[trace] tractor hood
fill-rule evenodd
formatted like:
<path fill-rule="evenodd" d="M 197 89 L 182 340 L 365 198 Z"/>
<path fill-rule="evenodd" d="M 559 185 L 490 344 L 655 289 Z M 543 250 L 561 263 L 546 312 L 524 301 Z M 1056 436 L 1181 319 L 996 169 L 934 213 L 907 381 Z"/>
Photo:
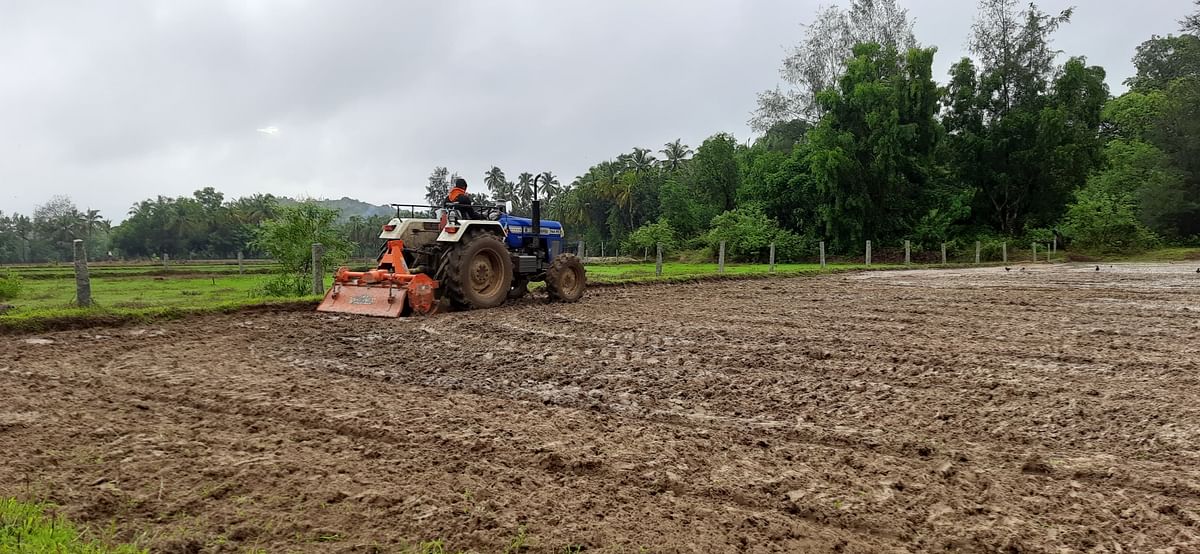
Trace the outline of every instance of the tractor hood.
<path fill-rule="evenodd" d="M 532 219 L 506 214 L 502 214 L 499 220 L 509 234 L 532 234 Z M 543 219 L 540 224 L 541 235 L 556 235 L 560 236 L 564 233 L 561 223 Z"/>

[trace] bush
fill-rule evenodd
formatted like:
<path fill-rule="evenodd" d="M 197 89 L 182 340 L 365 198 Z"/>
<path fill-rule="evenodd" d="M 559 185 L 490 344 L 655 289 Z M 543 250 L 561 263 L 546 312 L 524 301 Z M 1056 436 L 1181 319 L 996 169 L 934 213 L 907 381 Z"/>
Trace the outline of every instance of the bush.
<path fill-rule="evenodd" d="M 768 216 L 754 205 L 725 212 L 712 219 L 712 229 L 704 236 L 706 244 L 716 253 L 722 240 L 726 243 L 726 255 L 730 261 L 763 261 L 767 259 L 771 242 L 776 243 L 776 253 L 777 261 L 795 260 L 812 251 L 811 241 L 780 227 L 777 221 Z"/>
<path fill-rule="evenodd" d="M 0 301 L 6 300 L 10 300 L 17 297 L 22 287 L 21 278 L 18 274 L 10 272 L 0 273 Z"/>
<path fill-rule="evenodd" d="M 305 294 L 312 270 L 311 247 L 312 243 L 321 243 L 325 248 L 321 263 L 326 270 L 331 271 L 346 260 L 353 248 L 352 244 L 342 236 L 335 223 L 339 213 L 309 202 L 281 208 L 278 217 L 264 222 L 255 245 L 271 255 L 280 265 L 280 276 L 264 285 L 263 292 L 270 296 L 296 296 Z"/>
<path fill-rule="evenodd" d="M 258 296 L 281 297 L 288 297 L 303 296 L 311 292 L 311 276 L 307 276 L 293 273 L 283 273 L 274 276 L 263 284 L 261 288 L 255 292 Z"/>
<path fill-rule="evenodd" d="M 647 249 L 654 253 L 657 244 L 662 244 L 664 251 L 674 250 L 677 245 L 675 231 L 664 217 L 655 223 L 647 223 L 633 232 L 626 241 L 626 248 L 635 252 Z"/>
<path fill-rule="evenodd" d="M 1158 241 L 1157 237 L 1138 220 L 1134 203 L 1128 196 L 1112 193 L 1093 187 L 1085 187 L 1076 193 L 1076 201 L 1068 207 L 1065 227 L 1075 246 L 1081 249 L 1100 253 L 1137 251 L 1152 248 Z"/>

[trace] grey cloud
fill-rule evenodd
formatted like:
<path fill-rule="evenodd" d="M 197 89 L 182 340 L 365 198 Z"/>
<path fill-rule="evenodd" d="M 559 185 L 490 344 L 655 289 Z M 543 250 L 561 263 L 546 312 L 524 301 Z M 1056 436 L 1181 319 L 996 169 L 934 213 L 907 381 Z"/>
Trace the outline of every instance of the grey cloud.
<path fill-rule="evenodd" d="M 551 170 L 567 181 L 595 162 L 638 146 L 656 148 L 678 136 L 694 146 L 709 134 L 725 130 L 748 138 L 746 122 L 757 92 L 776 85 L 780 61 L 818 5 L 818 1 L 673 1 L 411 2 L 361 1 L 338 2 L 134 1 L 121 2 L 26 2 L 7 7 L 0 27 L 0 165 L 0 210 L 29 212 L 51 194 L 66 194 L 118 221 L 132 203 L 155 194 L 180 195 L 212 185 L 232 196 L 261 192 L 290 195 L 353 196 L 377 203 L 420 200 L 425 178 L 434 165 L 445 165 L 475 181 L 494 163 L 510 172 Z M 1133 48 L 1152 34 L 1173 32 L 1190 6 L 1181 0 L 1148 0 L 1138 3 L 1094 0 L 1079 6 L 1074 22 L 1058 33 L 1057 47 L 1106 67 L 1115 92 L 1130 73 Z M 976 3 L 962 0 L 908 1 L 920 42 L 939 46 L 937 77 L 961 56 Z M 1045 10 L 1063 9 L 1068 3 L 1046 1 Z M 274 137 L 256 131 L 270 125 L 280 130 Z"/>

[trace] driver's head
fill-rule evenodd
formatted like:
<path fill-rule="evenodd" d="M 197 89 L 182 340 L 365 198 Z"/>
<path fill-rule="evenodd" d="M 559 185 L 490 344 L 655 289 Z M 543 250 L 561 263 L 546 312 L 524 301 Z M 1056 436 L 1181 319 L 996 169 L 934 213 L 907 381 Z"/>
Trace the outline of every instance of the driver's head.
<path fill-rule="evenodd" d="M 454 183 L 454 187 L 466 190 L 467 188 L 467 181 L 463 178 L 457 178 Z"/>

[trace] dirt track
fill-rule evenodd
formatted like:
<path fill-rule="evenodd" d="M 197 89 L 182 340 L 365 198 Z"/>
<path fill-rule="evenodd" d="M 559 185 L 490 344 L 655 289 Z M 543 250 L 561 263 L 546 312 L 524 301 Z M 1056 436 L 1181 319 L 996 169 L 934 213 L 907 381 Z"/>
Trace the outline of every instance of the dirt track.
<path fill-rule="evenodd" d="M 593 551 L 736 552 L 1101 551 L 1200 550 L 1200 275 L 1184 266 L 1042 267 L 1036 269 L 900 272 L 600 290 L 570 307 L 530 302 L 486 312 L 386 321 L 295 313 L 211 317 L 145 328 L 102 329 L 0 339 L 0 494 L 54 500 L 73 518 L 101 529 L 116 521 L 119 539 L 137 539 L 159 551 L 384 551 L 423 539 L 445 539 L 451 548 L 501 552 L 524 526 L 532 552 L 561 552 L 571 544 Z"/>

